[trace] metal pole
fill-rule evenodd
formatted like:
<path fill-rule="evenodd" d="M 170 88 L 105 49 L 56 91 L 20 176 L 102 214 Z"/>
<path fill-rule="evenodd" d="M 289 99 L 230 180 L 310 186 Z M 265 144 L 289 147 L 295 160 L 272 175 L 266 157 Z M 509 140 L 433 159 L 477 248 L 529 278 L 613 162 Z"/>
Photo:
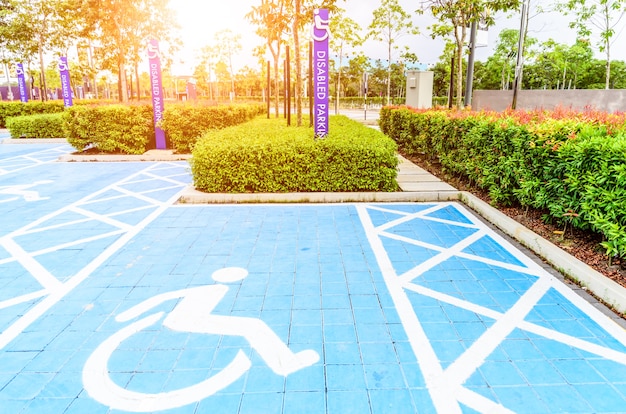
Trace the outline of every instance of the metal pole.
<path fill-rule="evenodd" d="M 471 25 L 470 42 L 470 53 L 468 59 L 465 94 L 464 105 L 466 107 L 471 106 L 473 86 L 474 67 L 475 53 L 476 36 L 477 30 L 477 22 L 473 21 Z"/>
<path fill-rule="evenodd" d="M 522 4 L 521 15 L 520 28 L 516 63 L 514 84 L 513 91 L 513 97 L 511 107 L 515 111 L 517 104 L 518 91 L 520 86 L 520 81 L 523 62 L 524 36 L 525 29 L 528 10 L 527 7 L 527 0 L 524 0 Z"/>

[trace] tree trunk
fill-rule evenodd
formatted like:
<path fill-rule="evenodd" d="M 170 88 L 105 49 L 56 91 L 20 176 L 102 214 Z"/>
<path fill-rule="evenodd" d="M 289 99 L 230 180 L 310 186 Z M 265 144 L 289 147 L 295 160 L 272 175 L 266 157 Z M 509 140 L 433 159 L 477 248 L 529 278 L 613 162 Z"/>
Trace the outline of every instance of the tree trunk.
<path fill-rule="evenodd" d="M 387 97 L 386 102 L 387 100 L 387 105 L 390 105 L 390 93 L 391 67 L 392 47 L 392 43 L 391 40 L 388 44 L 388 58 L 387 79 Z"/>
<path fill-rule="evenodd" d="M 610 47 L 608 42 L 607 41 L 606 50 L 606 66 L 605 85 L 605 89 L 610 89 L 610 74 L 611 70 L 610 51 Z"/>
<path fill-rule="evenodd" d="M 338 114 L 340 99 L 341 74 L 342 60 L 342 55 L 343 43 L 341 43 L 339 50 L 339 62 L 337 79 L 336 86 L 336 97 L 335 110 L 335 114 Z"/>
<path fill-rule="evenodd" d="M 301 7 L 301 0 L 295 0 L 295 16 L 293 26 L 293 32 L 295 55 L 296 76 L 295 87 L 296 109 L 296 126 L 302 126 L 302 78 L 301 55 L 299 35 L 299 31 Z"/>
<path fill-rule="evenodd" d="M 40 77 L 42 91 L 40 91 L 42 101 L 46 101 L 48 100 L 47 93 L 47 86 L 45 74 L 45 68 L 43 54 L 42 42 L 40 40 L 39 44 L 39 48 L 40 72 L 41 76 Z"/>
<path fill-rule="evenodd" d="M 126 73 L 124 66 L 124 60 L 121 56 L 118 60 L 118 71 L 119 75 L 118 79 L 119 79 L 118 85 L 119 85 L 118 89 L 120 94 L 119 97 L 119 101 L 124 103 L 128 102 L 127 84 Z"/>
<path fill-rule="evenodd" d="M 279 79 L 279 55 L 277 54 L 275 55 L 274 56 L 274 82 L 275 104 L 275 117 L 278 118 L 279 116 L 279 103 L 280 98 Z"/>
<path fill-rule="evenodd" d="M 466 29 L 463 24 L 460 28 L 461 34 L 458 33 L 459 28 L 455 28 L 456 47 L 457 71 L 456 78 L 457 84 L 456 91 L 457 95 L 456 98 L 456 105 L 457 109 L 462 108 L 463 92 L 463 67 L 462 63 L 463 53 L 463 47 L 466 36 Z"/>
<path fill-rule="evenodd" d="M 456 77 L 457 75 L 456 98 L 456 105 L 457 109 L 462 108 L 462 104 L 463 92 L 462 94 L 463 86 L 463 67 L 462 63 L 463 51 L 463 43 L 457 44 L 456 58 L 457 56 L 457 69 L 456 67 L 457 72 Z"/>
<path fill-rule="evenodd" d="M 135 77 L 136 81 L 135 81 L 137 93 L 137 101 L 140 101 L 141 99 L 140 81 L 139 74 L 138 63 L 135 63 L 135 68 L 134 66 L 135 72 Z"/>

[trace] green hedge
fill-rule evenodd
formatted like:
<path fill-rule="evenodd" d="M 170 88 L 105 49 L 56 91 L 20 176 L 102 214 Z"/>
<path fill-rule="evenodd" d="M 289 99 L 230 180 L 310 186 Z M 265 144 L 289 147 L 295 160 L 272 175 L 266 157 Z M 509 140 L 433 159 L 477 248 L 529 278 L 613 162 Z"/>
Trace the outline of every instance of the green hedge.
<path fill-rule="evenodd" d="M 11 117 L 6 120 L 6 125 L 10 132 L 12 138 L 65 138 L 65 133 L 63 127 L 63 122 L 62 113 L 52 113 L 50 114 L 31 115 L 25 116 Z"/>
<path fill-rule="evenodd" d="M 395 191 L 399 188 L 396 181 L 397 145 L 381 133 L 342 116 L 331 117 L 329 136 L 322 140 L 314 140 L 312 128 L 305 127 L 287 127 L 282 119 L 266 119 L 258 118 L 245 124 L 207 133 L 200 139 L 194 149 L 191 164 L 196 189 L 207 192 L 333 192 L 372 191 Z"/>
<path fill-rule="evenodd" d="M 91 147 L 103 152 L 110 153 L 142 154 L 151 147 L 154 137 L 154 129 L 152 117 L 152 107 L 148 105 L 108 105 L 106 106 L 74 106 L 66 109 L 63 115 L 66 135 L 69 143 L 80 152 Z"/>
<path fill-rule="evenodd" d="M 626 116 L 622 114 L 544 112 L 546 111 L 504 113 L 439 111 L 417 111 L 406 108 L 387 107 L 382 109 L 380 121 L 381 130 L 394 139 L 402 150 L 410 155 L 422 154 L 440 162 L 447 171 L 467 178 L 477 186 L 488 191 L 493 202 L 506 205 L 515 203 L 543 210 L 546 214 L 545 218 L 563 226 L 595 231 L 601 234 L 605 240 L 602 244 L 609 257 L 626 257 Z"/>
<path fill-rule="evenodd" d="M 37 114 L 56 113 L 63 112 L 64 106 L 62 101 L 46 102 L 38 102 L 36 101 L 25 103 L 18 101 L 14 101 L 10 102 L 0 102 L 0 128 L 7 128 L 6 120 L 10 117 L 24 116 Z"/>
<path fill-rule="evenodd" d="M 220 129 L 240 124 L 249 120 L 265 112 L 265 106 L 254 104 L 234 105 L 208 106 L 189 104 L 178 104 L 174 105 L 166 105 L 161 124 L 174 150 L 180 153 L 190 153 L 198 138 L 208 130 L 213 129 Z"/>

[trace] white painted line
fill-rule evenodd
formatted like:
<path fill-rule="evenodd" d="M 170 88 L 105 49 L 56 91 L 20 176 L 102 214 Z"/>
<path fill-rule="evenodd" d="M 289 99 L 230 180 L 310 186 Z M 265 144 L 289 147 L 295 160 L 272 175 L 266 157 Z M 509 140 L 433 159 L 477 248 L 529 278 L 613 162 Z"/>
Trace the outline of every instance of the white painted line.
<path fill-rule="evenodd" d="M 64 249 L 70 248 L 77 245 L 83 244 L 118 235 L 124 234 L 128 230 L 117 230 L 90 237 L 79 239 L 74 241 L 56 245 L 43 249 L 31 252 L 30 254 L 35 257 L 41 255 L 47 254 Z"/>
<path fill-rule="evenodd" d="M 45 289 L 51 291 L 58 288 L 62 283 L 55 277 L 28 253 L 24 250 L 11 238 L 2 238 L 0 241 L 0 245 L 20 263 L 37 281 Z"/>
<path fill-rule="evenodd" d="M 0 334 L 0 350 L 8 344 L 59 301 L 81 283 L 99 267 L 148 225 L 166 210 L 170 205 L 174 204 L 186 187 L 182 185 L 180 191 L 174 194 L 164 203 L 155 203 L 156 208 L 139 223 L 117 239 L 92 261 L 80 270 L 71 278 L 50 291 L 50 295 L 45 298 L 34 306 L 25 314 Z M 143 170 L 87 196 L 80 200 L 57 211 L 49 214 L 27 225 L 13 233 L 18 233 L 27 229 L 31 229 L 45 222 L 66 212 L 71 208 L 96 197 L 114 188 L 118 185 L 154 167 L 153 165 Z M 13 234 L 0 238 L 0 242 L 10 238 Z"/>
<path fill-rule="evenodd" d="M 528 314 L 551 287 L 551 284 L 546 279 L 538 279 L 532 287 L 500 318 L 490 327 L 458 358 L 453 363 L 449 365 L 441 379 L 442 384 L 454 384 L 460 387 L 483 364 L 488 356 L 492 354 L 497 347 L 522 323 Z"/>
<path fill-rule="evenodd" d="M 0 301 L 0 309 L 8 308 L 15 305 L 31 301 L 39 298 L 44 296 L 48 294 L 48 291 L 44 290 L 40 290 L 34 292 L 15 297 L 4 301 Z"/>
<path fill-rule="evenodd" d="M 356 205 L 356 209 L 390 294 L 423 375 L 435 407 L 438 412 L 449 414 L 463 413 L 456 399 L 450 398 L 449 387 L 437 380 L 442 377 L 443 371 L 436 354 L 418 318 L 415 313 L 411 303 L 398 280 L 391 262 L 372 222 L 367 211 L 367 206 L 361 205 Z"/>
<path fill-rule="evenodd" d="M 116 220 L 106 215 L 102 215 L 82 208 L 77 206 L 73 206 L 70 211 L 80 214 L 90 218 L 92 220 L 99 221 L 105 223 L 109 225 L 123 230 L 128 231 L 132 226 L 122 222 Z"/>
<path fill-rule="evenodd" d="M 483 413 L 494 414 L 514 414 L 516 413 L 475 392 L 462 387 L 453 392 L 458 396 L 459 401 L 476 411 Z"/>
<path fill-rule="evenodd" d="M 399 277 L 405 283 L 410 282 L 435 266 L 445 261 L 454 256 L 458 255 L 461 251 L 486 235 L 486 233 L 479 230 L 447 249 L 439 253 L 439 254 L 428 259 Z"/>

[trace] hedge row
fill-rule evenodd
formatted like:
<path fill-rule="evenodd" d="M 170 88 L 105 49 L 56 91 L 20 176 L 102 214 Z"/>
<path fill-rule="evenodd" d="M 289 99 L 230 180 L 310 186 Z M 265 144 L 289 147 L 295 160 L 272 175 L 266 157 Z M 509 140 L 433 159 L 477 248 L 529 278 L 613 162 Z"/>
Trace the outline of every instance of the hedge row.
<path fill-rule="evenodd" d="M 190 153 L 198 138 L 208 130 L 225 128 L 243 123 L 265 112 L 265 106 L 260 104 L 209 106 L 202 106 L 187 104 L 166 106 L 161 124 L 169 139 L 174 150 L 180 153 Z"/>
<path fill-rule="evenodd" d="M 423 111 L 389 107 L 381 110 L 380 129 L 394 139 L 402 150 L 409 155 L 420 153 L 439 161 L 447 171 L 467 178 L 479 187 L 488 190 L 494 203 L 507 204 L 516 203 L 546 211 L 546 219 L 563 225 L 600 233 L 605 239 L 602 245 L 609 257 L 626 257 L 626 116 L 622 114 L 611 115 L 593 112 L 579 113 L 548 113 L 543 111 L 510 113 Z"/>
<path fill-rule="evenodd" d="M 140 154 L 154 147 L 154 136 L 152 105 L 137 105 L 75 106 L 67 109 L 63 118 L 68 142 L 79 151 L 92 147 L 104 152 L 121 152 L 131 154 Z M 165 130 L 169 143 L 168 147 L 172 147 L 176 152 L 189 153 L 200 135 L 209 129 L 218 129 L 242 123 L 263 112 L 263 105 L 206 106 L 182 104 L 166 105 L 161 126 Z"/>
<path fill-rule="evenodd" d="M 38 102 L 36 101 L 25 103 L 18 101 L 12 101 L 10 102 L 0 102 L 0 128 L 6 128 L 7 126 L 6 120 L 11 117 L 24 116 L 38 114 L 56 113 L 63 112 L 64 109 L 64 105 L 62 101 L 45 102 Z"/>
<path fill-rule="evenodd" d="M 154 127 L 152 119 L 152 108 L 148 105 L 109 105 L 105 106 L 74 106 L 67 108 L 63 115 L 64 125 L 67 140 L 73 147 L 80 151 L 93 147 L 100 151 L 110 153 L 142 154 L 149 148 L 154 136 Z"/>
<path fill-rule="evenodd" d="M 64 138 L 66 135 L 63 128 L 63 113 L 51 113 L 49 114 L 43 114 L 13 117 L 7 118 L 6 125 L 10 132 L 12 138 Z"/>
<path fill-rule="evenodd" d="M 305 127 L 286 127 L 284 120 L 258 118 L 242 125 L 206 133 L 195 146 L 191 163 L 194 182 L 197 189 L 207 192 L 227 192 L 232 193 L 255 192 L 316 192 L 395 191 L 398 187 L 396 180 L 397 145 L 381 133 L 342 116 L 337 116 L 330 119 L 330 134 L 324 140 L 313 140 L 313 129 Z"/>

